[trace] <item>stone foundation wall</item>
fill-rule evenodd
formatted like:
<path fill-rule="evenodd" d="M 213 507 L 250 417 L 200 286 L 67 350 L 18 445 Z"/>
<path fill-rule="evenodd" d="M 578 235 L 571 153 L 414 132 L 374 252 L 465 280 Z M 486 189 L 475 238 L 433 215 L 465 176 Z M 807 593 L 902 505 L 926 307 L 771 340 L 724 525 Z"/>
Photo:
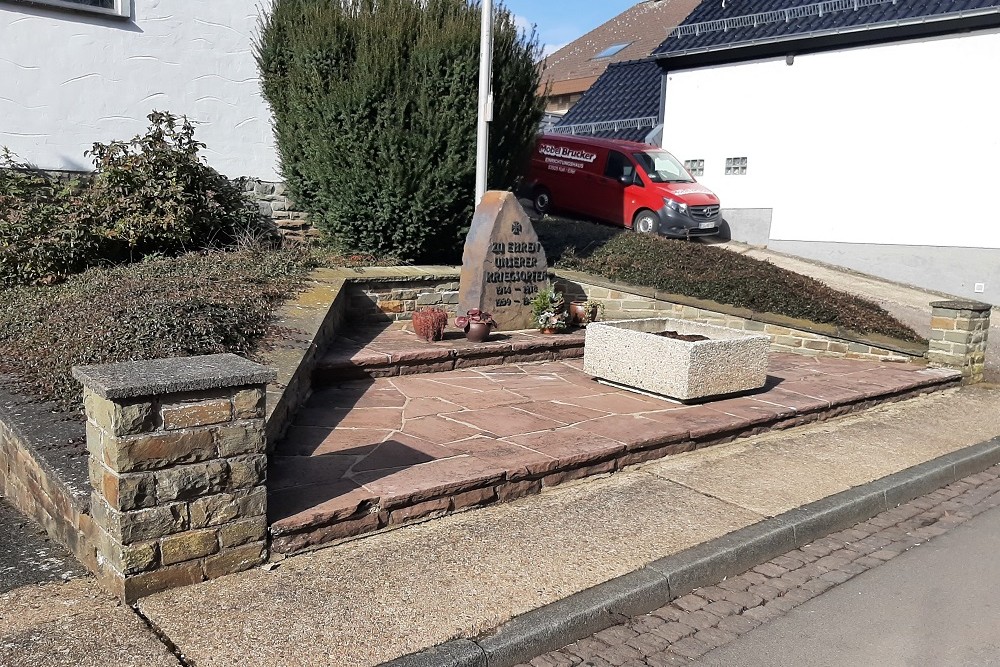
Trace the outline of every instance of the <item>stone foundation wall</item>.
<path fill-rule="evenodd" d="M 430 306 L 438 307 L 447 311 L 451 316 L 455 316 L 458 306 L 459 282 L 452 280 L 417 280 L 389 282 L 383 281 L 350 284 L 347 320 L 356 323 L 382 323 L 403 320 L 411 320 L 414 311 Z"/>
<path fill-rule="evenodd" d="M 592 284 L 575 278 L 570 279 L 561 276 L 555 281 L 563 290 L 568 300 L 596 300 L 605 304 L 604 320 L 658 317 L 669 317 L 725 327 L 749 332 L 764 333 L 771 337 L 771 351 L 810 356 L 828 356 L 885 361 L 908 361 L 922 357 L 922 353 L 909 353 L 860 341 L 852 341 L 785 326 L 669 301 L 631 292 L 618 288 Z"/>
<path fill-rule="evenodd" d="M 288 196 L 286 184 L 279 182 L 269 182 L 256 179 L 246 179 L 244 189 L 257 203 L 261 214 L 273 222 L 281 234 L 283 239 L 295 243 L 307 243 L 319 238 L 319 232 L 311 224 L 306 213 L 298 209 Z"/>
<path fill-rule="evenodd" d="M 80 562 L 91 571 L 97 572 L 95 527 L 90 517 L 62 484 L 57 476 L 48 471 L 30 448 L 19 437 L 10 423 L 6 420 L 0 422 L 0 494 L 20 511 L 40 524 L 50 536 L 67 547 Z"/>

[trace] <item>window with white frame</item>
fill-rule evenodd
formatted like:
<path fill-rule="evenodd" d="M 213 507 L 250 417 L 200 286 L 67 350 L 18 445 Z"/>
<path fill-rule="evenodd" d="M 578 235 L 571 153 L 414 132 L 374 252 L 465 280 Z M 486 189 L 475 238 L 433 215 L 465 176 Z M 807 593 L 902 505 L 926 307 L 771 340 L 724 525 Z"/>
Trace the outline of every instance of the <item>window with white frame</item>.
<path fill-rule="evenodd" d="M 129 17 L 131 13 L 131 0 L 12 0 L 16 3 L 52 7 L 83 12 L 102 14 L 112 16 Z"/>

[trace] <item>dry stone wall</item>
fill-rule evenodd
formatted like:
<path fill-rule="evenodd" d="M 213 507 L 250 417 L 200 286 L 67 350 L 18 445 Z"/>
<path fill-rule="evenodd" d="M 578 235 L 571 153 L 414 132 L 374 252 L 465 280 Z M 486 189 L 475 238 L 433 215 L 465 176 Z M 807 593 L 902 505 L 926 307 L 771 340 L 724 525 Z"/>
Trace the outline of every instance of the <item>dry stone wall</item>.
<path fill-rule="evenodd" d="M 319 238 L 319 232 L 311 224 L 306 213 L 298 209 L 289 197 L 286 185 L 280 182 L 269 182 L 256 179 L 246 179 L 244 183 L 244 189 L 257 204 L 262 215 L 274 223 L 284 240 L 297 243 L 307 243 Z"/>

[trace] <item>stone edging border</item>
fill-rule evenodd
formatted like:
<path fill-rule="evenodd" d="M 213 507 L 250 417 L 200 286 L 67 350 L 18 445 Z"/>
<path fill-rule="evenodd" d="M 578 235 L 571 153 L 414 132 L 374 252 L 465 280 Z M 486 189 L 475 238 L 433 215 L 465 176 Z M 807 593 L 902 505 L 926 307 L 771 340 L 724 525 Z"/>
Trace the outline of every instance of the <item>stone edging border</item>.
<path fill-rule="evenodd" d="M 647 298 L 715 312 L 725 315 L 767 324 L 794 329 L 818 335 L 877 347 L 913 357 L 923 357 L 927 352 L 928 344 L 913 343 L 875 334 L 867 335 L 831 325 L 825 325 L 772 313 L 762 313 L 717 302 L 614 281 L 595 275 L 577 271 L 558 269 L 553 269 L 549 272 L 557 277 Z"/>
<path fill-rule="evenodd" d="M 293 333 L 289 338 L 269 341 L 274 347 L 257 356 L 260 363 L 278 369 L 277 381 L 267 386 L 267 424 L 266 431 L 269 451 L 283 434 L 291 418 L 311 393 L 311 378 L 329 342 L 334 339 L 343 322 L 347 306 L 345 286 L 349 283 L 364 282 L 385 282 L 415 280 L 455 280 L 459 274 L 458 268 L 443 266 L 400 266 L 394 267 L 338 268 L 321 268 L 313 270 L 306 278 L 302 290 L 278 309 L 274 324 Z"/>
<path fill-rule="evenodd" d="M 381 667 L 512 667 L 620 623 L 628 617 L 649 613 L 698 588 L 713 584 L 829 534 L 867 520 L 876 515 L 1000 463 L 1000 438 L 994 438 L 819 500 L 656 561 L 640 569 L 516 617 L 493 632 L 474 639 L 458 639 L 384 663 Z"/>

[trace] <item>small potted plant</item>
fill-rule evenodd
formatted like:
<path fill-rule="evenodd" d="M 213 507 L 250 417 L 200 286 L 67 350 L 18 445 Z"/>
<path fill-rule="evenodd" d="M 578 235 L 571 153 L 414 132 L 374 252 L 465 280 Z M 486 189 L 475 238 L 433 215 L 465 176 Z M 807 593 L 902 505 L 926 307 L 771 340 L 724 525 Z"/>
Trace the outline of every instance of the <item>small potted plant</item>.
<path fill-rule="evenodd" d="M 439 341 L 443 339 L 443 334 L 448 322 L 448 315 L 446 311 L 437 307 L 427 307 L 413 313 L 413 328 L 415 333 L 421 338 L 429 342 Z"/>
<path fill-rule="evenodd" d="M 568 326 L 569 315 L 566 311 L 562 294 L 549 287 L 547 287 L 536 294 L 531 304 L 533 317 L 537 327 L 542 333 L 557 333 L 565 330 Z"/>
<path fill-rule="evenodd" d="M 497 326 L 495 321 L 490 313 L 476 309 L 470 309 L 466 315 L 457 317 L 455 323 L 457 327 L 464 330 L 468 341 L 475 342 L 483 342 L 488 339 L 491 330 Z"/>
<path fill-rule="evenodd" d="M 578 326 L 585 326 L 592 322 L 598 321 L 603 315 L 605 307 L 603 301 L 591 299 L 584 301 L 572 301 L 570 305 L 570 324 Z"/>

